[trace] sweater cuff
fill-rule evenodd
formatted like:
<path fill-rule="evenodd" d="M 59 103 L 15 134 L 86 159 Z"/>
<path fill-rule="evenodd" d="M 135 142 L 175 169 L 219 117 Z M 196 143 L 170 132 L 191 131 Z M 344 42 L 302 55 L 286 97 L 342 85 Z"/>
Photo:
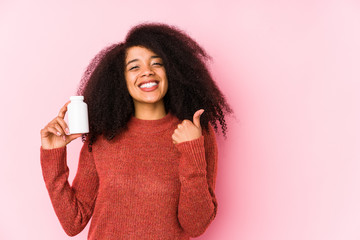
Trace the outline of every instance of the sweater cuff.
<path fill-rule="evenodd" d="M 40 155 L 41 165 L 43 172 L 44 177 L 61 174 L 67 171 L 66 152 L 66 146 L 58 148 L 50 149 L 44 149 L 41 145 L 40 150 Z"/>
<path fill-rule="evenodd" d="M 202 136 L 198 138 L 190 141 L 186 141 L 178 144 L 176 144 L 177 149 L 181 152 L 182 156 L 183 156 L 180 161 L 180 166 L 182 166 L 183 170 L 188 169 L 192 169 L 197 171 L 195 172 L 201 172 L 206 171 L 206 164 L 204 142 L 204 136 Z"/>

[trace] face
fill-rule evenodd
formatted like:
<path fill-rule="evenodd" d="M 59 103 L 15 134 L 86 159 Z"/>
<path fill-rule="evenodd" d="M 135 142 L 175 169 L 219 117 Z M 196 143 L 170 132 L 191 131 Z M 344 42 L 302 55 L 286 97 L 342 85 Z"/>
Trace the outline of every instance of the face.
<path fill-rule="evenodd" d="M 165 69 L 163 65 L 163 60 L 156 54 L 150 50 L 146 48 L 138 46 L 135 46 L 127 49 L 125 61 L 125 77 L 127 85 L 128 90 L 134 101 L 135 107 L 139 104 L 156 104 L 160 103 L 163 104 L 163 100 L 162 100 L 166 93 L 168 88 L 168 83 Z"/>

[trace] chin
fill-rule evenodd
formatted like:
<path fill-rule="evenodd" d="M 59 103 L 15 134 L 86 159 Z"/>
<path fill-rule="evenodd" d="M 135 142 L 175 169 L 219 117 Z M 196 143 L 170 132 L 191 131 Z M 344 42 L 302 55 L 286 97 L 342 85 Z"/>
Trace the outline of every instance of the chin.
<path fill-rule="evenodd" d="M 153 104 L 163 101 L 162 100 L 162 98 L 158 99 L 160 98 L 153 99 L 155 98 L 151 98 L 149 99 L 142 99 L 136 100 L 140 103 Z"/>

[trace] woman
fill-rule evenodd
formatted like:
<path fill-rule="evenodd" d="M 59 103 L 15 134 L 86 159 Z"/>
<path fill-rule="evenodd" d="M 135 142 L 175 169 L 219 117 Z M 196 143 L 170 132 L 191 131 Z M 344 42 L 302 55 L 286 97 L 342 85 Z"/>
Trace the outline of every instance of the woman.
<path fill-rule="evenodd" d="M 64 117 L 67 110 L 67 102 L 61 109 L 58 116 L 41 130 L 41 162 L 44 179 L 55 211 L 63 228 L 68 235 L 73 236 L 81 232 L 92 216 L 88 239 L 187 239 L 201 235 L 215 217 L 217 209 L 217 201 L 214 193 L 217 164 L 217 148 L 214 130 L 220 122 L 224 136 L 227 130 L 224 115 L 232 111 L 210 75 L 205 63 L 209 57 L 199 45 L 181 30 L 164 24 L 141 24 L 131 29 L 123 43 L 115 44 L 103 50 L 93 59 L 85 73 L 78 91 L 88 105 L 90 132 L 83 136 L 84 144 L 80 153 L 78 170 L 71 186 L 68 182 L 69 171 L 66 162 L 66 145 L 82 134 L 69 135 Z"/>

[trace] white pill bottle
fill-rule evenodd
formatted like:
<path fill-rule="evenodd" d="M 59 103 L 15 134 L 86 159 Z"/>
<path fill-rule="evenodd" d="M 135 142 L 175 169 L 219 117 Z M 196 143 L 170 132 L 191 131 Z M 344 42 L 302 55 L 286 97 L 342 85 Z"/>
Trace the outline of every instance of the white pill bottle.
<path fill-rule="evenodd" d="M 89 132 L 88 111 L 87 104 L 83 101 L 85 97 L 81 96 L 71 96 L 70 98 L 71 102 L 69 103 L 67 107 L 68 115 L 68 123 L 70 134 L 84 133 L 88 133 Z"/>

